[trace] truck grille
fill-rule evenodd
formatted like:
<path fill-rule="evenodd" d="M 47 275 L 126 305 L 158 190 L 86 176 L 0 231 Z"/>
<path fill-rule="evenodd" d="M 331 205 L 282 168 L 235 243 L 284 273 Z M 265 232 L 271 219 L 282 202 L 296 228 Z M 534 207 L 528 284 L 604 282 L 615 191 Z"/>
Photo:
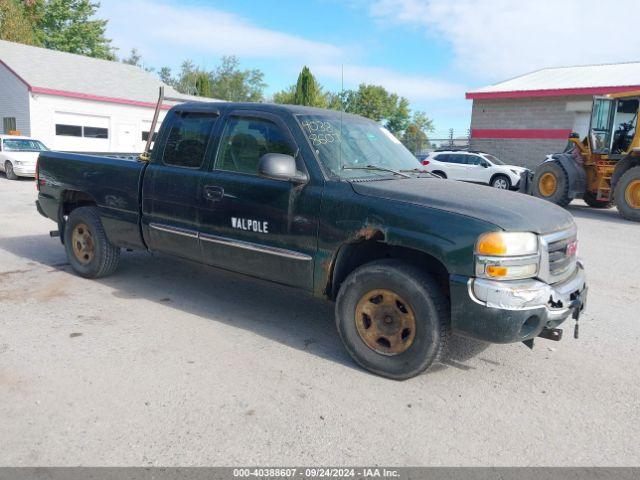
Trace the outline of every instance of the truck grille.
<path fill-rule="evenodd" d="M 577 260 L 577 233 L 575 227 L 573 229 L 548 235 L 542 236 L 542 258 L 540 275 L 541 279 L 548 283 L 553 283 L 567 279 L 570 275 L 574 272 Z"/>

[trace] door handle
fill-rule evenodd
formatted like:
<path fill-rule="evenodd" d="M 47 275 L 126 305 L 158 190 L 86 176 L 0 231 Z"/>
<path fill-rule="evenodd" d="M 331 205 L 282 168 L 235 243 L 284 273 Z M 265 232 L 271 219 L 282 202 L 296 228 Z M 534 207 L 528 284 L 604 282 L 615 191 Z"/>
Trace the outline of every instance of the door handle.
<path fill-rule="evenodd" d="M 214 202 L 222 200 L 224 196 L 224 189 L 219 186 L 204 186 L 204 195 L 206 199 Z"/>

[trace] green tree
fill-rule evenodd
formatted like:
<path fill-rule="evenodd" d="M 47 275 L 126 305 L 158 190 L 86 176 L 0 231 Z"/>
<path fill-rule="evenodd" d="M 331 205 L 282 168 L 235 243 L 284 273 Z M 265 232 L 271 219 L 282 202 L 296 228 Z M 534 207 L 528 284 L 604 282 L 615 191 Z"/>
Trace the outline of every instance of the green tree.
<path fill-rule="evenodd" d="M 107 21 L 93 18 L 100 4 L 89 0 L 35 0 L 33 10 L 36 18 L 35 29 L 36 40 L 44 47 L 56 50 L 110 60 L 115 60 L 114 50 L 109 39 L 105 35 Z"/>
<path fill-rule="evenodd" d="M 24 44 L 37 45 L 38 41 L 36 37 L 33 24 L 26 7 L 23 3 L 18 0 L 0 0 L 0 39 Z"/>
<path fill-rule="evenodd" d="M 295 89 L 294 100 L 295 104 L 300 105 L 318 107 L 324 108 L 326 105 L 326 99 L 319 84 L 310 71 L 308 67 L 304 66 L 298 77 Z"/>
<path fill-rule="evenodd" d="M 158 76 L 161 81 L 167 85 L 174 87 L 176 86 L 176 81 L 173 77 L 173 74 L 171 68 L 166 66 L 159 69 Z"/>
<path fill-rule="evenodd" d="M 274 94 L 273 100 L 275 103 L 301 105 L 325 108 L 329 105 L 329 98 L 331 94 L 324 93 L 321 86 L 311 72 L 308 67 L 304 66 L 299 75 L 296 84 L 291 86 L 286 89 Z"/>
<path fill-rule="evenodd" d="M 413 115 L 411 121 L 403 132 L 401 138 L 402 143 L 414 154 L 418 154 L 425 149 L 430 147 L 430 143 L 426 132 L 430 132 L 434 130 L 432 120 L 428 118 L 424 112 L 417 111 Z"/>
<path fill-rule="evenodd" d="M 398 135 L 408 126 L 410 115 L 409 104 L 408 100 L 395 94 L 390 94 L 383 86 L 373 85 L 361 84 L 357 90 L 347 90 L 341 94 L 345 111 L 363 116 L 384 124 L 394 135 Z"/>
<path fill-rule="evenodd" d="M 136 66 L 142 66 L 142 58 L 140 54 L 136 48 L 132 48 L 129 57 L 121 60 L 123 63 Z"/>
<path fill-rule="evenodd" d="M 201 71 L 195 72 L 195 78 L 194 80 L 196 92 L 197 95 L 203 97 L 211 97 L 212 93 L 210 77 L 208 73 Z"/>
<path fill-rule="evenodd" d="M 286 89 L 281 91 L 274 94 L 273 98 L 273 102 L 279 104 L 294 104 L 295 101 L 296 87 L 295 85 L 292 85 Z"/>
<path fill-rule="evenodd" d="M 239 60 L 234 56 L 223 56 L 220 63 L 211 74 L 211 91 L 212 97 L 219 99 L 238 102 L 258 102 L 264 100 L 264 90 L 266 86 L 263 72 L 257 69 L 243 70 L 239 68 Z"/>

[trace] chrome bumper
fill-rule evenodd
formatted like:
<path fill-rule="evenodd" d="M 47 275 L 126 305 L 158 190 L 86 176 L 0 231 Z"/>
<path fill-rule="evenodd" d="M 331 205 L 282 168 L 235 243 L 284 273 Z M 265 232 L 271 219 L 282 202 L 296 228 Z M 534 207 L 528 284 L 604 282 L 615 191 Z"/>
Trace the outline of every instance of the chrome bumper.
<path fill-rule="evenodd" d="M 518 281 L 494 281 L 476 278 L 468 279 L 468 292 L 471 299 L 476 303 L 486 307 L 515 311 L 529 310 L 545 308 L 547 320 L 551 322 L 562 321 L 572 314 L 578 299 L 581 303 L 580 310 L 584 309 L 587 289 L 585 272 L 582 263 L 578 261 L 574 273 L 565 281 L 550 285 L 538 280 L 530 279 Z"/>

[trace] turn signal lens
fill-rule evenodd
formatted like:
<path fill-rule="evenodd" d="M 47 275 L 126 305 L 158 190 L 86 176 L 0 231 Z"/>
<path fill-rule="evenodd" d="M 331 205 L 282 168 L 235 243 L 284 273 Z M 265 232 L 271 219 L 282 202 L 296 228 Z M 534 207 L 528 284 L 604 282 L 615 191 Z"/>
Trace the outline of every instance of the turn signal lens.
<path fill-rule="evenodd" d="M 495 277 L 503 277 L 507 276 L 508 271 L 507 267 L 500 266 L 490 265 L 486 267 L 486 273 L 488 276 Z"/>
<path fill-rule="evenodd" d="M 489 232 L 480 236 L 476 245 L 476 253 L 481 255 L 502 256 L 510 256 L 534 254 L 538 252 L 538 239 L 535 234 L 527 232 Z"/>
<path fill-rule="evenodd" d="M 529 264 L 527 265 L 516 265 L 512 266 L 492 265 L 487 265 L 485 271 L 485 275 L 480 275 L 488 278 L 503 279 L 518 279 L 529 278 L 535 276 L 537 272 L 537 264 Z"/>

